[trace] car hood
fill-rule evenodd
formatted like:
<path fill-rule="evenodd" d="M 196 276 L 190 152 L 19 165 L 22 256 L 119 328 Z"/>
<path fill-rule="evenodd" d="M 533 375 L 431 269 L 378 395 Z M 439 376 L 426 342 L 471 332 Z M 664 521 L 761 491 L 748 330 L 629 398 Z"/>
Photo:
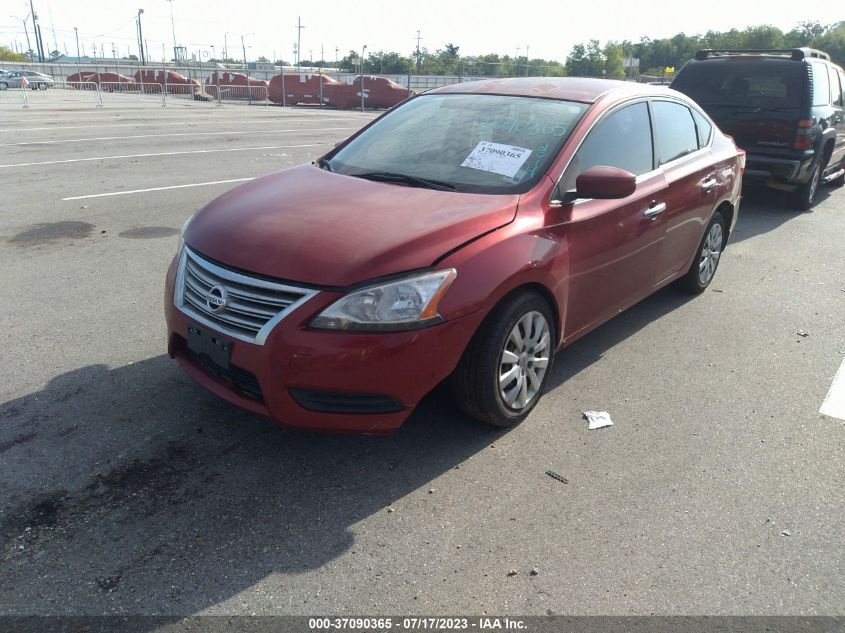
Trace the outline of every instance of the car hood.
<path fill-rule="evenodd" d="M 314 285 L 347 286 L 370 279 L 432 265 L 439 257 L 484 233 L 506 225 L 514 219 L 519 195 L 490 195 L 448 192 L 371 181 L 329 172 L 309 164 L 259 178 L 233 189 L 211 202 L 194 216 L 185 232 L 185 243 L 205 256 L 232 267 L 280 279 Z"/>

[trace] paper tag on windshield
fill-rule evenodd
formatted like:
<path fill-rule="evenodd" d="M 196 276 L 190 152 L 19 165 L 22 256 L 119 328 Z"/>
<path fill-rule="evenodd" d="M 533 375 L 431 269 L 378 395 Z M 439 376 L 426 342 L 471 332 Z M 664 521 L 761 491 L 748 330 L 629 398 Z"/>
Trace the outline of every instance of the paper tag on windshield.
<path fill-rule="evenodd" d="M 491 172 L 512 178 L 526 161 L 531 154 L 533 150 L 485 141 L 480 141 L 460 166 Z"/>

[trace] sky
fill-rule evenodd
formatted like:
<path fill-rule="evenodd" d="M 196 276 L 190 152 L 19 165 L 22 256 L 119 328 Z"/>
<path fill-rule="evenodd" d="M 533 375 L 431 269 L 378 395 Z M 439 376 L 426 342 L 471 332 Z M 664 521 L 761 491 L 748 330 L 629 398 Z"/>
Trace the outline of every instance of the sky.
<path fill-rule="evenodd" d="M 334 61 L 337 48 L 341 57 L 366 45 L 367 52 L 394 51 L 408 55 L 415 49 L 418 29 L 421 35 L 420 46 L 433 51 L 450 43 L 459 46 L 461 55 L 492 53 L 529 56 L 564 61 L 572 45 L 592 39 L 638 41 L 643 35 L 655 39 L 683 32 L 689 35 L 767 23 L 788 31 L 807 18 L 806 7 L 791 0 L 758 1 L 712 0 L 701 6 L 686 2 L 662 3 L 604 0 L 569 2 L 532 0 L 479 2 L 464 0 L 325 0 L 293 3 L 250 0 L 215 4 L 212 0 L 31 0 L 39 19 L 45 48 L 75 54 L 74 26 L 79 30 L 80 41 L 89 55 L 95 42 L 111 58 L 113 45 L 119 57 L 137 53 L 135 15 L 143 8 L 142 29 L 152 60 L 161 60 L 164 45 L 172 58 L 173 28 L 178 45 L 187 46 L 189 56 L 221 56 L 227 40 L 230 57 L 243 58 L 242 36 L 249 61 L 261 56 L 293 60 L 293 46 L 297 38 L 297 19 L 301 17 L 301 59 L 319 59 L 322 46 L 326 61 Z M 21 22 L 30 12 L 30 0 L 0 0 L 0 45 L 24 47 L 26 40 Z M 32 38 L 31 21 L 26 21 Z"/>

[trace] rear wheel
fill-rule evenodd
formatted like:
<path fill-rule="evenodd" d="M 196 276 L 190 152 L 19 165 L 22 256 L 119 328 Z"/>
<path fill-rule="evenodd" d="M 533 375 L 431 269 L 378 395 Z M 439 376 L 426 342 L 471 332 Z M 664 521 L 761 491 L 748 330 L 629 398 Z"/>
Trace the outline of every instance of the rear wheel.
<path fill-rule="evenodd" d="M 808 181 L 798 187 L 793 191 L 787 194 L 787 202 L 789 207 L 796 210 L 803 211 L 807 210 L 811 208 L 815 199 L 824 169 L 824 166 L 820 160 L 816 165 Z"/>
<path fill-rule="evenodd" d="M 37 84 L 37 88 L 40 90 L 47 90 L 48 86 L 47 83 L 43 82 L 41 82 Z"/>
<path fill-rule="evenodd" d="M 681 288 L 694 294 L 700 294 L 708 287 L 714 276 L 724 247 L 727 228 L 725 220 L 720 211 L 716 211 L 711 220 L 700 243 L 696 256 L 686 274 L 678 280 L 677 285 Z"/>
<path fill-rule="evenodd" d="M 540 399 L 550 371 L 554 356 L 554 323 L 548 303 L 536 292 L 522 291 L 512 295 L 499 304 L 487 318 L 473 337 L 451 379 L 453 392 L 460 407 L 470 417 L 498 427 L 512 427 L 524 420 Z"/>

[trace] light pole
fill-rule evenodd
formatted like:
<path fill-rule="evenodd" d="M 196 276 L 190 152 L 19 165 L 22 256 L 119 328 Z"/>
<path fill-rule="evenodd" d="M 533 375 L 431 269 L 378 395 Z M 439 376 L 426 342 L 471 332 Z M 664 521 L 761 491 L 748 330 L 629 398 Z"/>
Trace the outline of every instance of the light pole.
<path fill-rule="evenodd" d="M 224 36 L 224 40 L 223 57 L 224 61 L 229 58 L 228 57 L 228 52 L 227 37 L 229 33 L 225 31 Z"/>
<path fill-rule="evenodd" d="M 31 43 L 29 38 L 28 29 L 26 23 L 30 16 L 28 12 L 27 16 L 22 19 L 15 16 L 9 16 L 15 19 L 20 20 L 24 29 L 25 34 L 27 43 L 27 56 L 29 57 L 29 61 L 32 62 L 32 50 Z"/>
<path fill-rule="evenodd" d="M 77 58 L 76 62 L 77 74 L 77 78 L 81 83 L 81 75 L 79 63 L 80 55 L 80 49 L 78 33 L 78 28 L 74 27 L 76 43 Z"/>
<path fill-rule="evenodd" d="M 246 54 L 244 38 L 246 36 L 242 35 L 241 36 L 242 47 L 245 72 L 247 79 L 247 84 L 248 98 L 250 105 L 252 100 L 252 89 L 250 83 L 250 77 Z M 246 35 L 254 35 L 254 33 L 250 33 Z"/>
<path fill-rule="evenodd" d="M 175 23 L 173 13 L 173 0 L 167 0 L 170 6 L 170 12 L 172 32 L 174 64 L 177 60 L 177 42 L 175 34 Z"/>
<path fill-rule="evenodd" d="M 526 63 L 525 76 L 528 77 L 529 73 L 529 52 L 530 46 L 526 45 Z"/>
<path fill-rule="evenodd" d="M 301 23 L 301 17 L 298 17 L 297 32 L 297 45 L 296 49 L 297 61 L 297 70 L 301 69 L 300 68 L 301 50 L 301 31 L 304 27 Z"/>
<path fill-rule="evenodd" d="M 145 56 L 145 52 L 143 40 L 142 26 L 141 21 L 141 16 L 144 12 L 144 9 L 138 9 L 137 18 L 138 43 L 141 61 L 142 66 L 146 64 Z"/>
<path fill-rule="evenodd" d="M 364 112 L 365 103 L 364 82 L 364 75 L 363 71 L 364 57 L 367 45 L 363 45 L 362 50 L 360 65 L 361 78 L 360 82 L 361 100 L 361 111 Z"/>

